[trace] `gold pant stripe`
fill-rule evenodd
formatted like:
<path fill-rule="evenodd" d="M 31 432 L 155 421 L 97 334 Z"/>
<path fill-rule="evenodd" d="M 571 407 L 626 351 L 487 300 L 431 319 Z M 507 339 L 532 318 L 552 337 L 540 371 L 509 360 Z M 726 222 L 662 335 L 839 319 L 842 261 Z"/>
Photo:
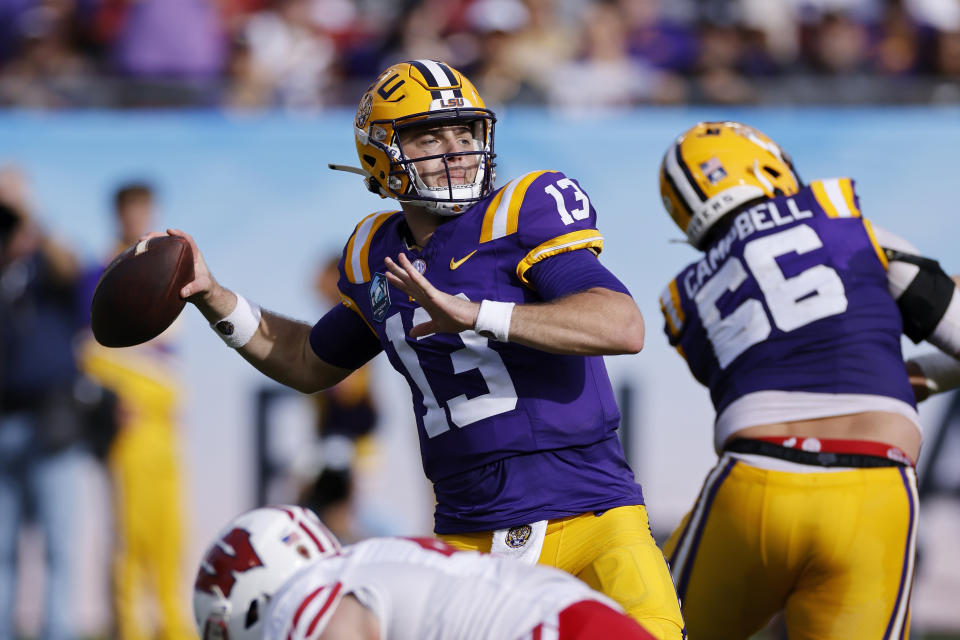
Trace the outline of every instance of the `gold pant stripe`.
<path fill-rule="evenodd" d="M 683 605 L 683 615 L 690 637 L 700 640 L 744 639 L 759 631 L 776 611 L 783 611 L 791 640 L 905 639 L 909 633 L 910 603 L 919 512 L 914 468 L 896 466 L 801 472 L 765 469 L 725 454 L 708 476 L 696 504 L 665 545 Z"/>
<path fill-rule="evenodd" d="M 669 557 L 672 577 L 677 587 L 678 598 L 683 602 L 691 570 L 696 553 L 696 547 L 702 535 L 710 511 L 710 507 L 718 490 L 738 460 L 726 453 L 707 477 L 696 503 L 692 516 L 687 520 L 679 542 Z"/>

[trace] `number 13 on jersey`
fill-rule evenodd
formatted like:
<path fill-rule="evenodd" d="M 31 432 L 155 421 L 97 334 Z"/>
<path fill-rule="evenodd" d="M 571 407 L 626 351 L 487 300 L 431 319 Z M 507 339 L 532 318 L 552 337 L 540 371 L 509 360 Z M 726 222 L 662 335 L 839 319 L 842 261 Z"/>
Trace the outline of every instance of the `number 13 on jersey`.
<path fill-rule="evenodd" d="M 517 394 L 512 381 L 500 355 L 489 347 L 488 340 L 472 330 L 463 331 L 458 335 L 464 346 L 450 353 L 454 375 L 474 370 L 479 371 L 488 389 L 487 393 L 470 398 L 464 394 L 448 399 L 445 404 L 451 416 L 448 422 L 445 410 L 438 401 L 415 348 L 408 341 L 401 314 L 397 313 L 387 319 L 385 325 L 387 336 L 412 381 L 422 394 L 425 411 L 423 418 L 424 427 L 428 437 L 432 438 L 450 430 L 451 422 L 458 427 L 464 427 L 484 419 L 513 410 L 517 404 Z M 424 308 L 418 306 L 413 313 L 413 326 L 429 321 L 429 314 Z M 429 340 L 429 335 L 417 340 Z M 457 296 L 467 299 L 462 292 Z"/>

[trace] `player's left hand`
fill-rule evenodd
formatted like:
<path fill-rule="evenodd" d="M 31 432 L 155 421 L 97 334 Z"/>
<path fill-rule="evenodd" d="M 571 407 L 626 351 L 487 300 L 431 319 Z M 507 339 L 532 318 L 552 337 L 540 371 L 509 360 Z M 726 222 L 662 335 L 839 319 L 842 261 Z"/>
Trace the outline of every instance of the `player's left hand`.
<path fill-rule="evenodd" d="M 445 293 L 434 287 L 424 275 L 419 272 L 405 255 L 400 253 L 396 262 L 388 257 L 384 259 L 388 271 L 386 276 L 390 284 L 410 296 L 430 314 L 430 321 L 414 326 L 409 333 L 410 337 L 418 338 L 434 333 L 457 333 L 474 327 L 480 307 L 479 303 Z"/>

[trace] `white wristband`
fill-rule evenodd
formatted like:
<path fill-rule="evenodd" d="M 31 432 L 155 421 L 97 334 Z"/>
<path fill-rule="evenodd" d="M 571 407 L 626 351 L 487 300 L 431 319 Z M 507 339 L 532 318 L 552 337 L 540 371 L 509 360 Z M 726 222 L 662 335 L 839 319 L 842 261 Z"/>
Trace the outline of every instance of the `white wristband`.
<path fill-rule="evenodd" d="M 910 361 L 917 365 L 922 371 L 927 380 L 927 387 L 931 393 L 945 392 L 960 386 L 960 361 L 942 352 L 930 352 L 911 358 Z"/>
<path fill-rule="evenodd" d="M 255 304 L 252 304 L 242 296 L 236 293 L 237 301 L 236 306 L 230 314 L 221 320 L 211 323 L 210 326 L 225 343 L 232 348 L 237 349 L 246 345 L 256 332 L 259 326 L 261 317 L 261 308 Z"/>
<path fill-rule="evenodd" d="M 482 300 L 474 329 L 479 335 L 499 341 L 508 342 L 512 314 L 515 303 L 511 302 L 500 302 L 488 300 Z"/>

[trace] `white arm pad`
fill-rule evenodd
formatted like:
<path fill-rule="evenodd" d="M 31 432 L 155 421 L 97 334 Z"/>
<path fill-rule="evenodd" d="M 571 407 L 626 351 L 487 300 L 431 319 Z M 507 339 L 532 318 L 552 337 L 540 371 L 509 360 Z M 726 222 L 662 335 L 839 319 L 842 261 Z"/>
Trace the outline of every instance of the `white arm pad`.
<path fill-rule="evenodd" d="M 943 317 L 927 340 L 929 342 L 951 356 L 960 358 L 960 293 L 955 289 L 949 305 Z"/>
<path fill-rule="evenodd" d="M 954 286 L 952 296 L 946 309 L 934 329 L 926 336 L 926 340 L 952 357 L 960 354 L 960 293 Z M 898 301 L 920 273 L 920 266 L 901 260 L 891 260 L 887 271 L 888 291 Z M 919 250 L 903 238 L 876 225 L 871 225 L 878 243 L 885 249 L 891 249 L 916 256 L 921 256 Z M 942 273 L 939 278 L 944 279 Z"/>
<path fill-rule="evenodd" d="M 898 300 L 919 272 L 919 266 L 899 261 L 894 261 L 889 264 L 887 273 L 888 289 L 893 298 Z M 871 227 L 874 233 L 875 238 L 883 249 L 892 249 L 905 253 L 916 255 L 921 255 L 918 249 L 907 240 L 871 222 Z"/>

